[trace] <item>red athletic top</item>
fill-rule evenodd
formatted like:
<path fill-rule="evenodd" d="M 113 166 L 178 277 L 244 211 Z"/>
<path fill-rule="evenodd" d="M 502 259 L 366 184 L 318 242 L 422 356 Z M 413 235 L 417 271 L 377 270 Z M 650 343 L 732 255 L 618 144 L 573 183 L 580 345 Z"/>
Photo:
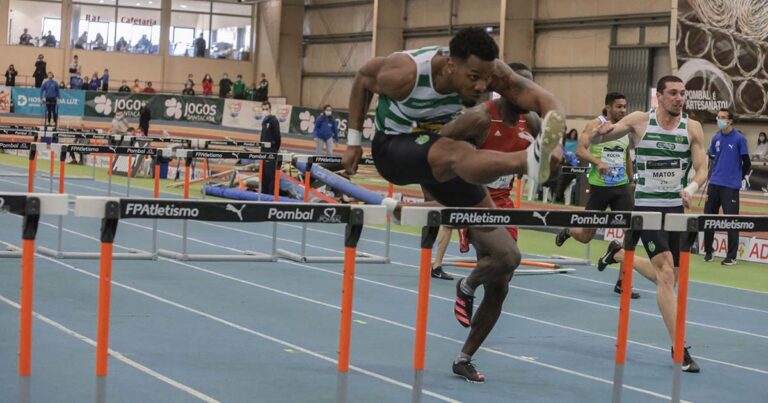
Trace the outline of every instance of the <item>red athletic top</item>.
<path fill-rule="evenodd" d="M 504 152 L 512 152 L 525 150 L 534 140 L 533 136 L 529 133 L 524 116 L 521 114 L 516 126 L 510 126 L 505 123 L 499 113 L 493 100 L 485 101 L 491 118 L 491 122 L 488 135 L 485 141 L 479 148 Z M 509 194 L 512 189 L 513 175 L 508 175 L 497 179 L 494 183 L 487 184 L 491 197 L 495 200 L 501 198 L 508 198 Z"/>

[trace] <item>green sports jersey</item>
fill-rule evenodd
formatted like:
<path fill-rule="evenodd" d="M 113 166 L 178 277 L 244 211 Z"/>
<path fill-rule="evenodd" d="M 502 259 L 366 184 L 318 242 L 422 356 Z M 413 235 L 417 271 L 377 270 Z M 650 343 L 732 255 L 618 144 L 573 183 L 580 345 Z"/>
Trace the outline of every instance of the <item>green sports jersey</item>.
<path fill-rule="evenodd" d="M 432 59 L 439 54 L 447 53 L 447 49 L 436 46 L 402 52 L 413 58 L 417 68 L 417 78 L 413 89 L 406 99 L 399 101 L 380 94 L 378 100 L 375 117 L 375 123 L 376 131 L 391 135 L 428 131 L 433 132 L 439 131 L 441 127 L 451 120 L 464 108 L 457 93 L 441 94 L 433 88 L 432 73 Z"/>
<path fill-rule="evenodd" d="M 663 207 L 673 207 L 682 205 L 680 193 L 688 183 L 688 176 L 691 166 L 691 154 L 687 127 L 688 123 L 688 114 L 682 113 L 680 121 L 677 127 L 671 130 L 666 130 L 659 126 L 656 117 L 656 112 L 653 108 L 649 113 L 649 120 L 647 128 L 635 150 L 636 154 L 637 171 L 639 177 L 635 193 L 635 205 L 640 206 Z"/>
<path fill-rule="evenodd" d="M 608 165 L 612 169 L 609 173 L 604 175 L 600 173 L 597 166 L 592 165 L 588 173 L 588 181 L 590 185 L 606 187 L 620 186 L 628 183 L 629 181 L 627 174 L 627 159 L 626 155 L 629 144 L 629 137 L 625 136 L 620 139 L 598 144 L 591 144 L 588 149 L 591 155 Z"/>

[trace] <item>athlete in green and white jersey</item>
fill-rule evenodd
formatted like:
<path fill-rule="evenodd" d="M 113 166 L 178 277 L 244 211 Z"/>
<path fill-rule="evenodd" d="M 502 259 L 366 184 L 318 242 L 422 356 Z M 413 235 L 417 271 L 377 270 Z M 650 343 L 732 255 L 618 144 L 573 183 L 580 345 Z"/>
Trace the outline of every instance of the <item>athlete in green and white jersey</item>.
<path fill-rule="evenodd" d="M 350 95 L 348 146 L 341 160 L 348 173 L 355 173 L 361 155 L 360 133 L 365 115 L 374 94 L 379 95 L 375 118 L 377 133 L 372 142 L 372 155 L 379 174 L 390 182 L 400 185 L 419 184 L 441 205 L 455 207 L 495 207 L 484 186 L 502 176 L 526 172 L 527 152 L 507 153 L 478 149 L 468 141 L 458 140 L 448 133 L 462 127 L 481 126 L 488 114 L 470 113 L 455 117 L 462 108 L 474 106 L 484 94 L 494 91 L 518 109 L 535 112 L 545 117 L 542 123 L 542 154 L 547 154 L 561 141 L 565 127 L 563 106 L 556 97 L 536 84 L 513 72 L 509 66 L 498 59 L 498 47 L 492 37 L 481 27 L 461 29 L 451 40 L 449 48 L 430 47 L 373 58 L 362 66 L 355 78 Z M 472 382 L 483 382 L 484 378 L 471 363 L 471 359 L 498 320 L 514 269 L 519 265 L 521 254 L 511 235 L 502 227 L 472 227 L 470 237 L 478 255 L 478 265 L 469 276 L 457 283 L 454 315 L 461 325 L 470 328 L 468 337 L 453 365 L 453 372 Z M 473 318 L 475 288 L 484 287 L 483 301 Z"/>
<path fill-rule="evenodd" d="M 675 76 L 665 76 L 660 79 L 657 85 L 658 107 L 648 112 L 634 112 L 615 124 L 608 122 L 603 124 L 592 133 L 592 143 L 612 141 L 629 134 L 630 144 L 634 148 L 639 179 L 635 192 L 635 210 L 668 213 L 683 213 L 685 208 L 690 208 L 691 198 L 707 178 L 707 158 L 703 146 L 703 131 L 700 123 L 690 118 L 682 111 L 686 98 L 686 91 L 683 81 Z M 657 301 L 671 341 L 674 335 L 676 312 L 676 300 L 675 289 L 677 268 L 679 264 L 679 235 L 661 231 L 641 231 L 641 239 L 650 259 L 635 258 L 635 269 L 639 271 L 645 270 L 654 272 L 657 291 Z M 598 268 L 604 268 L 607 264 L 623 262 L 623 252 L 619 243 L 613 242 L 598 263 Z M 683 370 L 687 372 L 699 372 L 699 367 L 693 360 L 686 349 L 684 355 Z M 692 167 L 695 172 L 693 180 L 689 182 L 688 173 Z"/>
<path fill-rule="evenodd" d="M 633 175 L 633 168 L 629 150 L 629 137 L 625 136 L 608 142 L 596 144 L 590 144 L 591 134 L 602 122 L 607 120 L 614 124 L 618 122 L 625 116 L 627 108 L 626 98 L 622 93 L 610 92 L 606 96 L 602 115 L 589 122 L 580 136 L 576 154 L 581 160 L 589 162 L 591 166 L 588 175 L 588 181 L 590 185 L 589 196 L 585 209 L 604 211 L 609 208 L 613 211 L 632 211 L 634 206 L 633 191 L 630 181 Z M 597 229 L 587 228 L 564 228 L 555 236 L 555 244 L 559 247 L 563 245 L 565 241 L 571 237 L 584 244 L 589 243 L 594 237 Z M 623 274 L 620 270 L 618 278 L 613 291 L 621 295 L 621 286 Z M 654 271 L 640 271 L 647 278 L 653 278 Z M 638 293 L 632 291 L 631 298 L 640 298 Z"/>

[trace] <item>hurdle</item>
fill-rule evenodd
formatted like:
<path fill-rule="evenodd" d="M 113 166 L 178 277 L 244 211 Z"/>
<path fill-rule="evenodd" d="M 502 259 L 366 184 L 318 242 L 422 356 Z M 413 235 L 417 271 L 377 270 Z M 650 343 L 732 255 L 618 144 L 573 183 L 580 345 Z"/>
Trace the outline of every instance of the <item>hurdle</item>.
<path fill-rule="evenodd" d="M 682 365 L 684 357 L 684 344 L 685 340 L 688 290 L 690 266 L 690 255 L 692 246 L 695 242 L 699 231 L 736 230 L 743 232 L 755 232 L 768 231 L 768 216 L 727 215 L 666 214 L 664 222 L 664 231 L 681 233 L 680 241 L 681 245 L 678 273 L 678 286 L 677 305 L 673 351 L 673 371 L 671 401 L 677 403 L 681 402 L 681 381 Z"/>
<path fill-rule="evenodd" d="M 265 253 L 247 250 L 242 254 L 193 254 L 188 252 L 188 219 L 182 220 L 181 252 L 164 249 L 158 249 L 157 254 L 164 257 L 184 261 L 237 261 L 260 262 L 272 262 L 277 260 L 277 223 L 273 220 L 271 253 Z M 231 151 L 225 151 L 178 149 L 176 153 L 176 158 L 183 158 L 185 162 L 183 200 L 189 200 L 190 186 L 190 173 L 192 160 L 198 158 L 237 159 L 248 159 L 259 160 L 262 166 L 264 161 L 276 161 L 275 180 L 279 184 L 280 172 L 280 166 L 282 162 L 282 155 L 274 153 L 258 153 Z M 248 202 L 240 201 L 226 203 L 229 212 L 234 212 L 246 207 Z M 275 201 L 279 201 L 279 187 L 275 185 Z M 197 220 L 197 217 L 186 217 L 188 218 Z M 234 205 L 240 205 L 239 209 Z"/>
<path fill-rule="evenodd" d="M 343 257 L 333 256 L 315 256 L 307 255 L 306 251 L 307 237 L 307 223 L 303 223 L 301 230 L 300 252 L 298 253 L 279 248 L 276 253 L 281 257 L 292 261 L 308 263 L 339 263 L 343 261 Z M 312 168 L 314 163 L 341 163 L 341 157 L 337 156 L 313 155 L 301 155 L 294 158 L 292 162 L 301 170 L 300 164 L 304 164 L 304 202 L 308 204 L 309 200 L 311 187 Z M 391 224 L 388 219 L 387 224 L 385 246 L 385 256 L 380 256 L 358 250 L 357 261 L 363 263 L 369 263 L 388 264 L 390 261 L 390 238 Z M 360 165 L 374 165 L 373 158 L 361 158 Z"/>
<path fill-rule="evenodd" d="M 477 226 L 508 226 L 515 225 L 522 227 L 568 226 L 586 228 L 618 228 L 631 230 L 629 238 L 639 237 L 640 229 L 661 229 L 661 213 L 656 213 L 585 211 L 546 211 L 503 209 L 469 209 L 451 208 L 409 207 L 402 207 L 401 224 L 422 227 L 417 314 L 414 347 L 414 376 L 412 402 L 420 402 L 422 396 L 427 327 L 432 249 L 440 226 L 445 225 L 454 227 Z M 620 375 L 618 381 L 623 379 L 623 355 L 626 349 L 626 332 L 628 320 L 631 284 L 631 272 L 634 256 L 628 249 L 625 261 L 625 282 L 628 278 L 630 282 L 622 288 L 622 303 L 620 311 L 620 323 L 617 344 L 617 365 L 616 373 Z M 619 365 L 619 355 L 622 355 L 621 365 Z M 623 383 L 619 383 L 619 390 L 623 387 Z M 626 271 L 628 266 L 630 273 Z"/>
<path fill-rule="evenodd" d="M 329 206 L 325 204 L 289 204 L 258 202 L 243 202 L 239 210 L 232 210 L 229 203 L 225 201 L 163 199 L 139 199 L 79 196 L 75 200 L 75 216 L 101 218 L 101 241 L 96 361 L 97 388 L 104 388 L 108 370 L 109 329 L 111 294 L 112 246 L 120 219 L 184 219 L 193 217 L 197 220 L 219 222 L 306 222 L 345 225 L 345 253 L 338 349 L 336 401 L 346 402 L 350 355 L 351 325 L 353 302 L 356 247 L 365 224 L 383 224 L 386 220 L 386 208 L 382 206 Z"/>
<path fill-rule="evenodd" d="M 86 154 L 93 154 L 126 155 L 149 156 L 157 160 L 158 156 L 169 152 L 161 149 L 142 147 L 105 146 L 89 145 L 72 145 L 52 144 L 52 152 L 58 152 L 60 156 L 59 187 L 59 193 L 63 195 L 65 184 L 65 156 L 68 151 Z M 63 217 L 58 217 L 56 249 L 41 246 L 37 249 L 39 253 L 45 256 L 61 259 L 100 259 L 100 252 L 76 252 L 63 250 Z M 116 259 L 135 260 L 155 260 L 157 256 L 157 229 L 154 225 L 152 240 L 151 253 L 136 249 L 123 253 L 114 253 L 112 257 Z M 159 170 L 155 169 L 154 175 L 155 189 L 159 189 Z M 111 174 L 108 179 L 110 185 L 107 195 L 111 195 Z"/>
<path fill-rule="evenodd" d="M 38 145 L 37 143 L 20 142 L 0 142 L 0 150 L 28 151 L 28 174 L 6 173 L 0 173 L 0 176 L 13 177 L 27 177 L 28 183 L 27 192 L 32 193 L 34 190 L 34 181 L 36 170 L 37 149 Z"/>
<path fill-rule="evenodd" d="M 20 253 L 16 256 L 21 258 L 20 322 L 19 341 L 19 355 L 18 368 L 20 396 L 19 401 L 26 402 L 30 401 L 31 385 L 32 326 L 33 316 L 34 282 L 34 261 L 35 243 L 40 217 L 44 215 L 66 215 L 68 211 L 67 195 L 36 193 L 18 193 L 2 192 L 0 196 L 0 211 L 5 211 L 23 217 L 22 236 L 22 245 Z M 0 255 L 0 257 L 12 257 L 7 255 Z"/>

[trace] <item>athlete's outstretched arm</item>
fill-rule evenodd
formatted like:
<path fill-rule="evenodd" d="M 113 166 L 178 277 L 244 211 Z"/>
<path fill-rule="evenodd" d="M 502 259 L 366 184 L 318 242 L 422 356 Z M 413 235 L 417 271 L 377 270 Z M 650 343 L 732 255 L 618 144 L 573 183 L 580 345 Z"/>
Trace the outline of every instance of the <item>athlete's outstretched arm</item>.
<path fill-rule="evenodd" d="M 415 64 L 412 74 L 408 74 L 408 55 L 393 54 L 387 57 L 377 57 L 370 60 L 363 65 L 356 75 L 352 86 L 348 108 L 349 112 L 349 121 L 348 144 L 342 158 L 342 163 L 347 173 L 352 174 L 356 173 L 357 167 L 362 154 L 362 149 L 360 145 L 363 122 L 371 101 L 374 94 L 381 94 L 400 99 L 404 90 L 406 97 L 410 89 L 409 85 L 415 78 Z"/>
<path fill-rule="evenodd" d="M 565 119 L 565 110 L 563 104 L 551 93 L 534 82 L 527 79 L 514 72 L 511 68 L 497 59 L 493 78 L 489 89 L 498 93 L 508 101 L 522 109 L 536 112 L 544 118 L 549 111 L 557 112 L 562 119 Z"/>
<path fill-rule="evenodd" d="M 598 120 L 593 120 L 588 122 L 583 132 L 579 135 L 576 153 L 577 157 L 581 160 L 587 161 L 594 166 L 603 174 L 610 172 L 610 167 L 594 156 L 589 152 L 588 148 L 590 144 L 590 134 L 598 127 Z"/>
<path fill-rule="evenodd" d="M 690 143 L 691 161 L 695 172 L 694 177 L 691 182 L 681 193 L 685 208 L 690 208 L 690 202 L 693 196 L 700 187 L 703 186 L 707 178 L 707 156 L 703 146 L 704 139 L 703 130 L 701 124 L 697 121 L 690 119 L 688 121 L 688 131 Z"/>
<path fill-rule="evenodd" d="M 647 112 L 636 111 L 626 116 L 618 122 L 614 124 L 609 121 L 605 121 L 590 132 L 591 144 L 596 144 L 616 140 L 621 138 L 629 134 L 636 134 L 637 130 L 635 128 L 647 120 Z M 633 147 L 633 141 L 629 142 Z"/>
<path fill-rule="evenodd" d="M 473 141 L 477 146 L 481 145 L 487 135 L 491 121 L 485 104 L 483 103 L 465 111 L 458 117 L 445 125 L 440 131 L 441 136 L 457 140 Z"/>

